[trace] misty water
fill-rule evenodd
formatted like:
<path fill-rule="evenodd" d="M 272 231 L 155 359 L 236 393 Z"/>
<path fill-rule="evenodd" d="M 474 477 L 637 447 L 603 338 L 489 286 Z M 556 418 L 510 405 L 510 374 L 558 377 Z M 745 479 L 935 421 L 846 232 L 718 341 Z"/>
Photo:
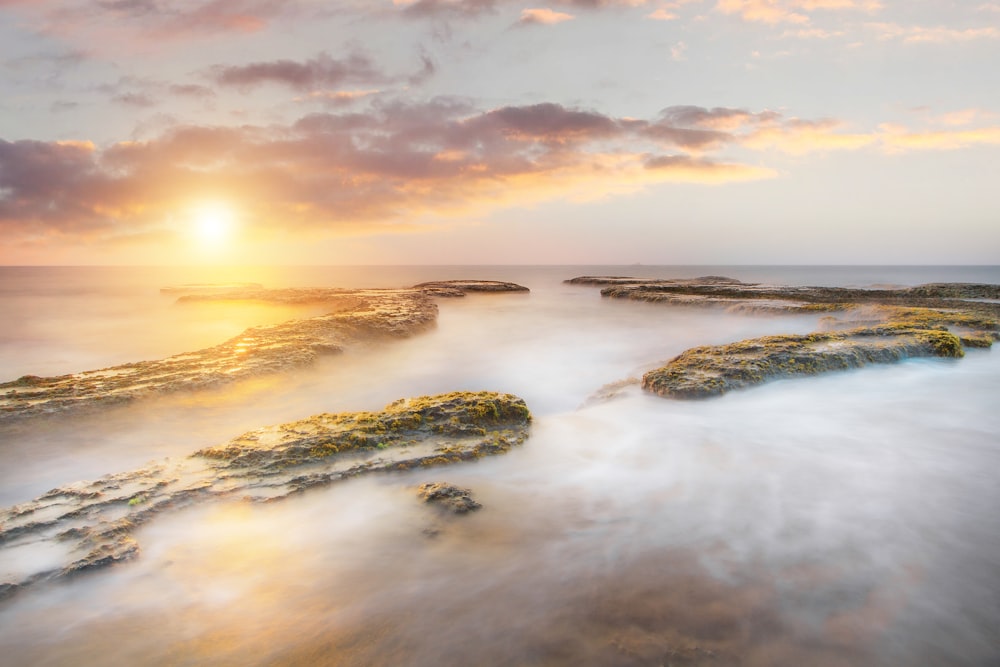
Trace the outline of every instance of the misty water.
<path fill-rule="evenodd" d="M 439 324 L 427 333 L 326 358 L 311 369 L 205 392 L 157 398 L 93 415 L 29 421 L 0 427 L 0 505 L 13 505 L 61 485 L 192 453 L 251 429 L 324 412 L 375 410 L 398 398 L 459 390 L 509 391 L 525 399 L 535 416 L 529 440 L 506 455 L 451 466 L 353 479 L 269 505 L 219 502 L 161 515 L 135 533 L 142 555 L 129 563 L 24 592 L 0 603 L 0 662 L 6 665 L 618 665 L 703 664 L 784 665 L 980 665 L 1000 662 L 1000 356 L 988 350 L 971 350 L 960 360 L 924 359 L 811 378 L 782 380 L 708 401 L 672 401 L 645 394 L 635 385 L 610 402 L 588 400 L 604 385 L 639 375 L 691 346 L 818 329 L 820 316 L 757 316 L 602 299 L 597 288 L 562 284 L 577 275 L 716 276 L 786 284 L 858 286 L 911 285 L 935 281 L 1000 282 L 998 267 L 635 267 L 401 267 L 250 269 L 0 268 L 0 379 L 63 374 L 201 349 L 255 325 L 320 314 L 322 306 L 177 305 L 159 287 L 190 282 L 254 281 L 268 286 L 400 287 L 431 279 L 471 278 L 514 281 L 532 288 L 530 294 L 491 294 L 439 300 Z M 415 486 L 439 479 L 471 489 L 485 508 L 465 517 L 442 517 L 415 499 Z M 0 582 L 25 565 L 0 555 Z M 40 551 L 16 556 L 41 561 L 51 556 Z"/>

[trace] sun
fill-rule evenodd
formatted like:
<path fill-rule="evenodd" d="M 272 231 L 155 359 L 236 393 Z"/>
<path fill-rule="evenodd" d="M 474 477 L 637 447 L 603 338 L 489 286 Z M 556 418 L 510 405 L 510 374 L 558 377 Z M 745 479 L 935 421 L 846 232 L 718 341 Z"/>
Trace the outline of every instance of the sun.
<path fill-rule="evenodd" d="M 220 203 L 209 203 L 202 205 L 195 209 L 192 220 L 193 224 L 193 230 L 197 236 L 205 245 L 217 245 L 227 240 L 233 230 L 235 219 L 233 212 L 227 205 Z"/>

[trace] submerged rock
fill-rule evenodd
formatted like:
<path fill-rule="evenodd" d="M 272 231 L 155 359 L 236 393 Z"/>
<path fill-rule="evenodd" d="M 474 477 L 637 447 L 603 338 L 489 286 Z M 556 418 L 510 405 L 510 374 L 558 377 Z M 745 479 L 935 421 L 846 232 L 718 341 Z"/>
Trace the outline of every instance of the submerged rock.
<path fill-rule="evenodd" d="M 937 283 L 902 289 L 863 289 L 758 285 L 717 276 L 689 279 L 664 280 L 583 276 L 565 282 L 577 284 L 604 286 L 602 296 L 685 306 L 721 307 L 734 312 L 796 313 L 811 312 L 841 313 L 841 318 L 830 316 L 823 319 L 827 330 L 805 335 L 768 336 L 724 345 L 692 348 L 642 377 L 643 389 L 669 398 L 704 398 L 755 385 L 774 378 L 807 375 L 859 367 L 874 363 L 890 363 L 913 357 L 963 357 L 965 348 L 989 348 L 1000 336 L 1000 304 L 988 301 L 1000 297 L 1000 286 L 968 283 L 955 284 Z"/>
<path fill-rule="evenodd" d="M 340 307 L 326 315 L 247 329 L 241 334 L 216 346 L 159 360 L 130 363 L 98 370 L 53 377 L 24 376 L 16 380 L 0 384 L 0 420 L 46 415 L 77 409 L 88 409 L 125 403 L 147 396 L 217 386 L 266 374 L 281 372 L 313 364 L 321 356 L 341 353 L 351 345 L 368 340 L 405 337 L 430 328 L 436 321 L 437 307 L 427 294 L 414 290 L 354 290 L 340 293 Z"/>
<path fill-rule="evenodd" d="M 480 509 L 483 506 L 472 498 L 470 489 L 463 489 L 445 482 L 423 483 L 418 489 L 417 496 L 426 502 L 435 504 L 454 514 L 463 514 Z"/>
<path fill-rule="evenodd" d="M 442 395 L 398 400 L 379 412 L 324 414 L 246 433 L 218 447 L 206 448 L 178 462 L 153 464 L 145 468 L 57 488 L 29 502 L 0 510 L 0 550 L 9 552 L 43 546 L 61 552 L 61 565 L 52 568 L 30 567 L 0 585 L 0 598 L 39 581 L 48 581 L 111 565 L 138 556 L 139 548 L 132 531 L 164 511 L 220 498 L 235 497 L 250 501 L 274 501 L 305 490 L 368 473 L 397 471 L 445 464 L 503 453 L 526 440 L 531 417 L 525 402 L 514 395 L 489 392 L 458 392 Z M 454 511 L 470 511 L 478 506 L 465 491 L 443 487 L 427 493 L 440 495 Z"/>

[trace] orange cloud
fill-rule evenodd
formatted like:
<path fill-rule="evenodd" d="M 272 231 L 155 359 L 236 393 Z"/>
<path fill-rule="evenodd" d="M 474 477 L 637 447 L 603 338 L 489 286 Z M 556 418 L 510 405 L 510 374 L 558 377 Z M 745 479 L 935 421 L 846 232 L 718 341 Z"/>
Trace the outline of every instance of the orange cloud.
<path fill-rule="evenodd" d="M 771 168 L 725 159 L 723 152 L 730 148 L 795 155 L 878 147 L 887 152 L 960 149 L 983 145 L 1000 145 L 1000 126 L 970 127 L 991 115 L 970 109 L 951 119 L 959 129 L 919 131 L 886 124 L 869 133 L 848 132 L 840 120 L 787 118 L 775 112 L 673 105 L 651 119 L 625 118 L 550 103 L 479 110 L 466 101 L 439 97 L 428 103 L 410 104 L 382 99 L 363 111 L 309 114 L 290 125 L 223 127 L 181 126 L 152 140 L 123 142 L 101 149 L 89 142 L 0 141 L 0 231 L 11 244 L 42 238 L 107 241 L 177 236 L 176 219 L 197 200 L 228 200 L 244 212 L 243 227 L 249 237 L 267 235 L 272 228 L 291 233 L 355 234 L 374 229 L 400 229 L 421 216 L 479 215 L 501 207 L 556 199 L 584 200 L 611 196 L 663 182 L 716 184 L 776 177 Z"/>
<path fill-rule="evenodd" d="M 882 8 L 882 4 L 876 0 L 717 0 L 716 9 L 725 14 L 737 14 L 747 21 L 774 24 L 784 23 L 805 24 L 810 23 L 810 17 L 805 13 L 819 10 L 830 11 L 848 10 L 874 12 Z"/>
<path fill-rule="evenodd" d="M 667 21 L 678 19 L 678 15 L 665 8 L 660 8 L 647 15 L 647 18 L 654 20 Z"/>
<path fill-rule="evenodd" d="M 842 127 L 842 123 L 836 120 L 806 121 L 798 119 L 792 119 L 779 125 L 759 128 L 745 136 L 741 142 L 743 146 L 756 150 L 775 150 L 794 155 L 841 150 L 856 150 L 872 145 L 878 140 L 873 134 L 857 133 L 844 133 L 837 131 Z"/>
<path fill-rule="evenodd" d="M 891 124 L 881 124 L 879 138 L 886 152 L 895 153 L 914 150 L 958 150 L 983 145 L 1000 145 L 1000 127 L 996 126 L 961 130 L 929 131 L 911 131 L 904 127 Z"/>
<path fill-rule="evenodd" d="M 594 198 L 637 189 L 650 183 L 668 181 L 718 183 L 774 176 L 769 169 L 696 156 L 737 141 L 729 132 L 698 127 L 731 115 L 759 120 L 759 115 L 720 109 L 670 108 L 654 120 L 623 119 L 554 104 L 503 107 L 483 112 L 457 100 L 439 99 L 426 104 L 381 103 L 365 112 L 311 114 L 289 126 L 177 127 L 154 140 L 122 142 L 100 150 L 87 142 L 0 142 L 0 225 L 10 239 L 54 234 L 70 238 L 112 239 L 153 233 L 170 234 L 171 220 L 194 200 L 207 198 L 241 202 L 248 232 L 265 230 L 277 220 L 281 227 L 339 233 L 390 224 L 427 213 L 443 215 L 555 198 Z M 681 152 L 663 156 L 662 148 Z"/>
<path fill-rule="evenodd" d="M 517 24 L 521 25 L 530 25 L 534 24 L 551 25 L 569 21 L 575 18 L 573 15 L 554 11 L 546 8 L 539 8 L 535 9 L 523 9 Z"/>
<path fill-rule="evenodd" d="M 785 22 L 794 23 L 806 23 L 810 20 L 806 15 L 796 12 L 786 3 L 775 0 L 718 0 L 716 9 L 725 14 L 739 14 L 745 21 L 768 23 L 772 24 Z"/>

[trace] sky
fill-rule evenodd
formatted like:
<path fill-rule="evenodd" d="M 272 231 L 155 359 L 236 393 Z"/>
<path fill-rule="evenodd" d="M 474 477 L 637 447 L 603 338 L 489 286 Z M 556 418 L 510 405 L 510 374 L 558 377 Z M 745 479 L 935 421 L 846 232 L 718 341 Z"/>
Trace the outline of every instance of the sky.
<path fill-rule="evenodd" d="M 346 0 L 340 2 L 250 0 L 0 0 L 0 265 L 158 264 L 1000 264 L 1000 2 L 985 0 Z"/>

